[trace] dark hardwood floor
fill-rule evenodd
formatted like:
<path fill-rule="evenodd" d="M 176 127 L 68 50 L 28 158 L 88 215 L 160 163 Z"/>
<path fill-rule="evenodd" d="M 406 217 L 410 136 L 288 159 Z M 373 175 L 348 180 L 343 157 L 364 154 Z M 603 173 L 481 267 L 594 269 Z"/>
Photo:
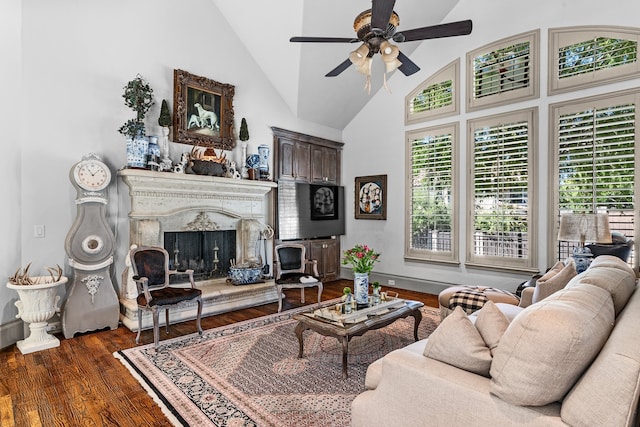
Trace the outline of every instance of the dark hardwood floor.
<path fill-rule="evenodd" d="M 78 334 L 73 339 L 65 339 L 60 335 L 60 347 L 24 355 L 14 345 L 0 351 L 0 427 L 21 426 L 166 426 L 170 425 L 157 405 L 128 371 L 112 354 L 117 351 L 135 346 L 135 333 L 121 325 L 117 329 Z M 208 317 L 202 319 L 203 329 L 209 329 L 277 312 L 277 302 L 265 305 Z M 161 339 L 191 334 L 196 330 L 195 321 L 188 321 L 171 326 L 169 335 L 161 328 Z M 402 298 L 423 301 L 427 306 L 437 307 L 437 296 L 394 288 Z M 341 280 L 325 284 L 323 301 L 340 296 L 344 286 L 352 286 L 352 281 Z M 283 310 L 301 306 L 298 290 L 287 291 L 287 298 L 283 303 Z M 152 343 L 153 331 L 147 330 L 142 333 L 141 340 L 143 344 Z M 314 292 L 307 292 L 307 304 L 315 303 Z"/>

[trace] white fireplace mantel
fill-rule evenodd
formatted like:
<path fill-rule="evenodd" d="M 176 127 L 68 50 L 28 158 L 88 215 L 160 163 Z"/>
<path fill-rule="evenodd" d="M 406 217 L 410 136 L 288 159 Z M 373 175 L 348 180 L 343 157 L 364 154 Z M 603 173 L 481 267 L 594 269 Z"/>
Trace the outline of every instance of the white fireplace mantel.
<path fill-rule="evenodd" d="M 256 228 L 251 226 L 257 224 L 264 226 L 269 222 L 272 205 L 268 193 L 278 185 L 270 181 L 245 180 L 168 172 L 159 172 L 136 169 L 123 169 L 117 173 L 129 188 L 131 207 L 129 214 L 129 245 L 164 246 L 164 233 L 191 230 L 194 225 L 203 224 L 206 228 L 198 231 L 236 230 L 236 257 L 240 263 L 256 259 Z M 196 283 L 203 292 L 203 316 L 211 314 L 275 301 L 277 297 L 272 280 L 252 285 L 235 286 L 228 284 L 223 279 Z M 127 267 L 123 276 L 123 287 L 120 300 L 124 314 L 120 317 L 124 324 L 132 330 L 137 328 L 137 307 L 135 301 L 137 291 L 131 277 L 131 273 Z M 195 317 L 195 307 L 173 312 L 172 319 L 181 320 Z M 143 320 L 143 328 L 150 326 L 150 319 L 147 315 Z"/>

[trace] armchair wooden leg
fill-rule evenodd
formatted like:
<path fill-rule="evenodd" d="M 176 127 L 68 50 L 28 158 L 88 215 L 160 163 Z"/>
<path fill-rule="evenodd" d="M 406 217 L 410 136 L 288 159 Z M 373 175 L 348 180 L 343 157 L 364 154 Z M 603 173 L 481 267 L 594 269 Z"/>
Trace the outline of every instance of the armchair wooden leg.
<path fill-rule="evenodd" d="M 159 343 L 159 313 L 157 309 L 153 309 L 153 325 L 154 343 L 154 347 L 157 348 Z"/>
<path fill-rule="evenodd" d="M 304 287 L 301 287 L 301 303 L 305 303 Z"/>
<path fill-rule="evenodd" d="M 196 318 L 196 323 L 199 335 L 203 335 L 203 331 L 201 325 L 201 319 L 202 307 L 203 303 L 201 298 L 198 298 L 197 301 L 198 306 Z"/>
<path fill-rule="evenodd" d="M 321 302 L 321 297 L 323 290 L 323 286 L 322 282 L 319 282 L 318 285 L 318 304 L 322 303 Z"/>
<path fill-rule="evenodd" d="M 169 331 L 169 310 L 167 307 L 165 310 L 165 320 L 166 332 L 168 335 Z"/>
<path fill-rule="evenodd" d="M 278 312 L 281 312 L 282 308 L 282 300 L 283 296 L 282 291 L 282 287 L 280 286 L 276 286 L 278 297 Z"/>
<path fill-rule="evenodd" d="M 137 343 L 138 345 L 141 334 L 142 328 L 142 313 L 143 313 L 141 309 L 138 309 L 137 316 L 138 314 L 138 329 L 137 334 L 135 339 L 136 345 Z"/>

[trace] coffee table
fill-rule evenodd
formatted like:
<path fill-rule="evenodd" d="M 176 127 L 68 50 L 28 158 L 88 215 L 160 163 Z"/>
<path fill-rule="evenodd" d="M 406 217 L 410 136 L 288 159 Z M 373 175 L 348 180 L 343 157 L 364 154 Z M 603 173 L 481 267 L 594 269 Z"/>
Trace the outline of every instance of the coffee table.
<path fill-rule="evenodd" d="M 422 319 L 420 309 L 424 304 L 418 301 L 404 300 L 397 299 L 396 304 L 390 304 L 377 310 L 373 307 L 364 309 L 361 316 L 355 316 L 359 311 L 347 316 L 335 315 L 326 315 L 326 310 L 333 310 L 333 308 L 324 308 L 325 312 L 317 310 L 295 314 L 291 317 L 299 322 L 294 329 L 299 342 L 299 358 L 303 358 L 303 332 L 308 329 L 324 336 L 335 337 L 342 345 L 342 379 L 348 378 L 347 366 L 348 344 L 352 337 L 361 336 L 367 332 L 387 326 L 399 319 L 410 316 L 414 317 L 414 339 L 418 341 L 417 329 Z"/>

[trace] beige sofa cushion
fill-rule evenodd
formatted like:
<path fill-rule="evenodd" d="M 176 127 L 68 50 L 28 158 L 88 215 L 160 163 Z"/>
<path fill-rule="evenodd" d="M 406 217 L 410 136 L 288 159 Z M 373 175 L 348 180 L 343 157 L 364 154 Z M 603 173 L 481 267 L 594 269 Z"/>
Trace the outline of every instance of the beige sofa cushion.
<path fill-rule="evenodd" d="M 635 274 L 629 265 L 615 256 L 609 255 L 603 255 L 595 258 L 587 270 L 574 278 L 567 284 L 567 288 L 573 287 L 580 283 L 588 283 L 602 288 L 610 292 L 612 297 L 616 316 L 622 311 L 634 290 L 636 285 L 636 281 Z"/>
<path fill-rule="evenodd" d="M 476 314 L 475 326 L 483 339 L 486 345 L 490 350 L 492 354 L 498 345 L 501 338 L 509 325 L 509 321 L 499 308 L 497 308 L 496 304 L 489 300 Z"/>
<path fill-rule="evenodd" d="M 490 388 L 491 393 L 508 402 L 516 405 L 541 406 L 560 400 L 569 390 L 599 352 L 613 328 L 614 318 L 614 309 L 610 293 L 599 287 L 587 284 L 579 284 L 569 289 L 564 289 L 525 309 L 512 321 L 502 337 L 494 355 L 490 371 L 492 378 Z"/>
<path fill-rule="evenodd" d="M 532 299 L 532 304 L 540 301 L 565 287 L 573 277 L 577 274 L 574 261 L 571 257 L 566 264 L 560 261 L 557 262 L 550 270 L 537 280 Z"/>
<path fill-rule="evenodd" d="M 424 350 L 424 356 L 428 357 L 483 376 L 488 376 L 492 358 L 489 350 L 480 334 L 462 308 L 457 306 L 450 315 L 446 317 L 430 336 Z"/>

